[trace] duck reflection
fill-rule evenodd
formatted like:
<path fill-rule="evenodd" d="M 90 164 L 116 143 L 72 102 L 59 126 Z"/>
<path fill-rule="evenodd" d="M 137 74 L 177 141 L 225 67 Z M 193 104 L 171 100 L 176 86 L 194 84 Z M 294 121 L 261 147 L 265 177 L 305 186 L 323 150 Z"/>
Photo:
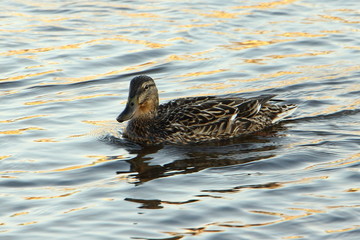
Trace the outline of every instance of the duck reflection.
<path fill-rule="evenodd" d="M 151 200 L 144 199 L 126 198 L 124 199 L 127 201 L 128 201 L 141 204 L 142 205 L 138 208 L 153 209 L 159 209 L 164 208 L 164 204 L 180 205 L 185 204 L 191 203 L 199 201 L 200 200 L 195 199 L 191 199 L 186 201 L 181 202 L 169 201 L 164 201 L 156 199 L 149 199 Z"/>
<path fill-rule="evenodd" d="M 275 150 L 282 146 L 277 140 L 280 136 L 278 131 L 286 129 L 282 125 L 278 125 L 249 137 L 218 142 L 212 142 L 204 144 L 176 146 L 174 145 L 142 146 L 131 143 L 121 139 L 116 143 L 126 149 L 130 153 L 136 156 L 126 161 L 130 166 L 130 170 L 117 171 L 117 174 L 126 174 L 133 184 L 141 184 L 154 179 L 182 174 L 194 173 L 208 168 L 223 167 L 242 164 L 274 157 L 277 154 Z"/>

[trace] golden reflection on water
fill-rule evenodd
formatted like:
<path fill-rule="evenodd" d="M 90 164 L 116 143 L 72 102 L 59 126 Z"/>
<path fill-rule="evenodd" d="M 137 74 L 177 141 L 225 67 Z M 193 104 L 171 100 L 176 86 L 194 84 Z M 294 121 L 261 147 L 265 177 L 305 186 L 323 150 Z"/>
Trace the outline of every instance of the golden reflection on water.
<path fill-rule="evenodd" d="M 216 83 L 205 83 L 203 84 L 197 85 L 187 88 L 190 89 L 205 89 L 205 88 L 217 90 L 215 89 L 222 89 L 229 88 L 234 86 L 236 86 L 232 84 Z"/>
<path fill-rule="evenodd" d="M 216 24 L 214 23 L 203 24 L 199 23 L 193 23 L 195 24 L 190 24 L 180 25 L 177 27 L 186 28 L 193 28 L 208 27 L 213 26 Z"/>
<path fill-rule="evenodd" d="M 203 233 L 214 232 L 224 232 L 224 229 L 207 229 L 217 227 L 224 228 L 250 228 L 254 227 L 267 226 L 289 221 L 310 216 L 316 214 L 321 214 L 326 213 L 326 211 L 317 209 L 305 208 L 287 208 L 290 210 L 304 212 L 300 214 L 291 215 L 278 212 L 270 211 L 254 210 L 250 210 L 249 213 L 259 214 L 273 216 L 280 218 L 281 219 L 276 220 L 257 223 L 244 223 L 237 221 L 215 222 L 206 224 L 200 227 L 192 228 L 184 228 L 184 231 L 180 232 L 163 232 L 172 236 L 177 236 L 182 237 L 186 235 L 199 235 Z M 326 233 L 333 233 L 350 231 L 356 229 L 360 228 L 360 225 L 352 225 L 354 226 L 341 229 L 331 230 L 325 230 Z M 282 239 L 298 239 L 304 237 L 300 235 L 290 236 L 282 237 Z"/>
<path fill-rule="evenodd" d="M 332 196 L 321 194 L 305 193 L 307 194 L 302 194 L 304 195 L 313 197 L 318 198 L 332 199 L 336 199 L 338 197 Z"/>
<path fill-rule="evenodd" d="M 308 216 L 313 214 L 307 210 L 305 210 L 303 214 L 290 215 L 279 212 L 262 211 L 258 210 L 249 211 L 249 212 L 259 214 L 274 216 L 282 218 L 281 219 L 274 221 L 267 222 L 254 224 L 248 224 L 240 227 L 245 227 L 262 226 L 278 223 L 288 221 Z M 240 226 L 231 226 L 234 227 L 238 227 Z"/>
<path fill-rule="evenodd" d="M 31 66 L 26 66 L 25 69 L 29 69 L 40 68 L 46 67 L 50 65 L 56 65 L 60 64 L 59 62 L 51 61 L 47 61 L 45 66 L 44 64 Z"/>
<path fill-rule="evenodd" d="M 265 90 L 271 88 L 280 88 L 296 84 L 318 80 L 327 80 L 347 76 L 353 72 L 360 69 L 360 65 L 357 65 L 349 67 L 337 67 L 338 63 L 330 65 L 306 65 L 297 67 L 300 71 L 279 71 L 275 73 L 264 74 L 260 74 L 260 76 L 255 78 L 243 79 L 232 79 L 228 81 L 233 82 L 246 82 L 261 81 L 287 75 L 294 75 L 301 74 L 306 72 L 308 76 L 302 77 L 292 78 L 288 78 L 285 80 L 272 80 L 268 85 L 254 88 L 250 87 L 245 88 L 238 90 L 226 91 L 225 94 L 232 93 L 240 93 Z M 331 106 L 326 109 L 321 111 L 321 113 L 315 112 L 308 116 L 314 115 L 325 114 L 333 113 L 341 110 L 350 109 L 355 109 L 360 105 L 359 99 L 354 99 L 350 104 L 348 103 L 341 105 L 342 104 Z M 345 93 L 349 91 L 349 89 L 338 89 L 337 90 Z M 360 85 L 357 86 L 351 85 L 352 91 L 360 87 Z M 342 103 L 341 101 L 338 103 Z"/>
<path fill-rule="evenodd" d="M 108 126 L 110 122 L 111 123 L 113 123 L 116 121 L 106 120 L 101 120 L 97 121 L 93 120 L 84 120 L 81 122 L 88 124 L 98 126 Z"/>
<path fill-rule="evenodd" d="M 53 82 L 50 84 L 66 85 L 70 83 L 76 83 L 83 82 L 108 76 L 110 76 L 118 74 L 124 72 L 132 71 L 136 70 L 140 71 L 140 69 L 154 65 L 158 62 L 155 61 L 150 61 L 152 62 L 148 62 L 137 65 L 125 67 L 121 69 L 117 70 L 110 71 L 110 72 L 95 74 L 96 75 L 91 75 L 79 77 L 57 77 L 53 79 L 57 82 Z M 42 83 L 44 84 L 40 84 L 40 85 L 47 84 L 49 83 Z"/>
<path fill-rule="evenodd" d="M 26 222 L 18 224 L 18 225 L 23 226 L 34 224 L 38 223 L 38 221 L 29 221 L 31 222 Z"/>
<path fill-rule="evenodd" d="M 168 60 L 169 62 L 174 61 L 200 61 L 209 60 L 209 58 L 197 58 L 188 54 L 186 55 L 177 55 L 173 54 L 173 55 L 168 56 Z"/>
<path fill-rule="evenodd" d="M 78 165 L 75 165 L 61 168 L 46 170 L 31 171 L 23 170 L 13 170 L 1 171 L 2 177 L 7 178 L 18 178 L 16 177 L 5 175 L 8 174 L 28 173 L 37 174 L 49 173 L 58 172 L 63 172 L 68 171 L 77 170 L 94 166 L 104 163 L 104 162 L 117 161 L 125 158 L 125 156 L 119 155 L 115 157 L 104 156 L 98 155 L 100 156 L 94 155 L 85 156 L 88 158 L 95 158 L 96 160 L 90 163 Z M 51 198 L 64 197 L 72 195 L 73 193 L 69 194 L 63 194 L 55 196 L 47 197 L 27 197 L 25 198 L 29 200 L 40 199 L 46 199 Z M 68 188 L 70 189 L 65 189 L 66 191 L 71 190 L 75 190 L 72 188 Z M 11 156 L 4 156 L 3 160 L 4 159 Z"/>
<path fill-rule="evenodd" d="M 360 206 L 360 205 L 338 205 L 334 206 L 327 206 L 328 209 L 332 209 L 345 208 L 359 208 Z"/>
<path fill-rule="evenodd" d="M 287 42 L 296 40 L 294 39 L 274 39 L 272 40 L 266 40 L 268 41 L 260 40 L 249 40 L 241 42 L 234 42 L 231 44 L 227 45 L 223 45 L 223 47 L 232 50 L 241 50 L 251 48 L 256 48 L 262 46 L 274 44 L 282 42 Z"/>
<path fill-rule="evenodd" d="M 0 176 L 0 178 L 9 179 L 15 179 L 18 177 L 4 175 L 2 176 Z"/>
<path fill-rule="evenodd" d="M 26 131 L 41 130 L 45 130 L 45 129 L 38 127 L 27 127 L 29 128 L 24 128 L 13 130 L 0 131 L 0 134 L 15 135 L 19 134 L 23 134 Z"/>
<path fill-rule="evenodd" d="M 3 32 L 16 33 L 29 31 L 30 30 L 18 29 L 5 29 L 7 30 L 3 29 L 0 29 L 0 32 Z"/>
<path fill-rule="evenodd" d="M 13 155 L 2 155 L 4 156 L 0 156 L 0 160 L 1 160 L 11 157 Z"/>
<path fill-rule="evenodd" d="M 327 55 L 335 52 L 333 51 L 319 51 L 315 52 L 302 53 L 292 54 L 287 54 L 275 55 L 271 55 L 265 56 L 268 58 L 276 59 L 289 58 L 299 57 L 312 56 Z"/>
<path fill-rule="evenodd" d="M 93 204 L 93 205 L 81 207 L 71 209 L 63 212 L 63 214 L 65 214 L 77 211 L 88 209 L 88 208 L 96 206 L 96 205 Z"/>
<path fill-rule="evenodd" d="M 88 45 L 97 44 L 110 41 L 116 41 L 127 42 L 133 44 L 138 44 L 146 46 L 152 48 L 161 48 L 171 45 L 169 44 L 164 44 L 151 42 L 144 40 L 131 39 L 125 36 L 121 35 L 116 35 L 118 36 L 104 38 L 100 38 L 86 41 L 72 44 L 61 45 L 59 46 L 47 47 L 28 49 L 11 50 L 4 52 L 0 52 L 0 56 L 6 56 L 19 55 L 27 53 L 39 53 L 56 50 L 73 49 L 79 48 L 80 47 L 84 45 Z"/>
<path fill-rule="evenodd" d="M 25 173 L 28 171 L 22 170 L 6 170 L 8 171 L 4 171 L 0 172 L 0 174 L 13 174 L 16 173 L 14 174 L 21 173 Z"/>
<path fill-rule="evenodd" d="M 139 13 L 131 13 L 124 11 L 117 11 L 118 14 L 133 18 L 161 18 L 161 16 L 157 14 L 143 12 Z"/>
<path fill-rule="evenodd" d="M 168 62 L 175 61 L 191 61 L 189 62 L 196 61 L 204 61 L 212 59 L 211 57 L 201 57 L 199 56 L 205 55 L 212 52 L 216 51 L 216 49 L 208 49 L 208 50 L 196 52 L 184 54 L 172 54 L 168 56 L 166 61 Z"/>
<path fill-rule="evenodd" d="M 265 60 L 263 59 L 245 59 L 244 61 L 245 63 L 256 64 L 266 64 L 262 62 Z"/>
<path fill-rule="evenodd" d="M 309 216 L 315 213 L 320 213 L 315 210 L 307 209 L 296 209 L 299 211 L 304 211 L 304 213 L 295 215 L 290 215 L 282 213 L 277 212 L 263 211 L 255 210 L 249 211 L 250 213 L 268 215 L 278 217 L 281 219 L 271 221 L 256 223 L 244 223 L 236 221 L 219 222 L 209 223 L 203 226 L 195 228 L 185 228 L 185 231 L 181 232 L 164 232 L 173 236 L 182 236 L 191 234 L 192 235 L 196 234 L 197 235 L 208 232 L 221 232 L 226 231 L 222 229 L 210 230 L 207 229 L 211 227 L 230 228 L 249 228 L 272 225 L 297 219 Z"/>
<path fill-rule="evenodd" d="M 295 71 L 297 72 L 293 71 L 277 71 L 279 72 L 265 74 L 261 74 L 260 77 L 263 78 L 276 78 L 282 76 L 289 75 L 293 75 L 300 74 L 303 72 Z"/>
<path fill-rule="evenodd" d="M 63 71 L 58 69 L 57 69 L 55 70 L 50 70 L 42 72 L 35 73 L 31 73 L 23 75 L 22 75 L 11 77 L 0 79 L 0 81 L 14 81 L 24 79 L 26 78 L 39 76 L 53 73 Z"/>
<path fill-rule="evenodd" d="M 327 233 L 336 233 L 350 231 L 355 230 L 360 228 L 360 225 L 355 225 L 352 227 L 344 228 L 344 229 L 328 230 L 324 231 Z"/>
<path fill-rule="evenodd" d="M 264 184 L 252 185 L 242 186 L 238 186 L 228 189 L 222 189 L 220 190 L 216 189 L 208 190 L 204 190 L 201 192 L 221 193 L 236 193 L 244 190 L 259 189 L 275 189 L 285 187 L 286 185 L 293 184 L 299 184 L 308 183 L 319 180 L 325 180 L 329 178 L 329 176 L 317 176 L 315 177 L 307 177 L 300 179 L 291 181 L 281 182 L 272 182 Z"/>
<path fill-rule="evenodd" d="M 360 46 L 346 46 L 348 47 L 344 47 L 350 49 L 359 50 L 360 52 Z"/>
<path fill-rule="evenodd" d="M 259 59 L 247 59 L 243 60 L 247 63 L 264 64 L 265 64 L 266 61 L 269 61 L 273 59 L 293 58 L 305 57 L 309 56 L 313 56 L 326 55 L 334 53 L 334 51 L 318 51 L 316 52 L 299 53 L 293 54 L 277 54 L 265 56 L 265 58 Z M 302 72 L 297 72 L 300 73 Z M 314 67 L 316 67 L 315 65 Z M 284 72 L 283 70 L 282 72 Z"/>
<path fill-rule="evenodd" d="M 260 3 L 256 5 L 242 6 L 237 6 L 232 8 L 235 9 L 245 9 L 250 8 L 267 9 L 279 7 L 285 5 L 291 4 L 299 0 L 277 0 L 279 1 L 266 2 Z"/>
<path fill-rule="evenodd" d="M 51 143 L 60 142 L 56 140 L 55 140 L 52 138 L 43 138 L 39 139 L 35 139 L 32 141 L 37 142 L 46 142 L 50 143 L 51 141 Z"/>
<path fill-rule="evenodd" d="M 77 19 L 76 17 L 47 17 L 39 15 L 33 15 L 21 12 L 8 12 L 7 14 L 11 16 L 14 16 L 26 18 L 36 21 L 39 21 L 47 24 L 50 23 L 62 21 L 66 20 Z M 34 26 L 38 26 L 36 25 L 28 25 L 27 28 Z"/>
<path fill-rule="evenodd" d="M 325 213 L 325 211 L 323 210 L 314 209 L 304 208 L 289 208 L 287 209 L 299 211 L 303 211 L 311 213 Z"/>
<path fill-rule="evenodd" d="M 20 121 L 29 119 L 43 117 L 48 116 L 50 115 L 42 115 L 38 114 L 40 115 L 35 115 L 27 116 L 19 118 L 6 120 L 1 120 L 0 123 L 10 123 Z"/>
<path fill-rule="evenodd" d="M 221 72 L 227 71 L 229 69 L 216 69 L 218 70 L 206 71 L 201 71 L 188 73 L 186 74 L 178 75 L 175 77 L 180 78 L 191 77 L 200 76 L 209 75 Z"/>
<path fill-rule="evenodd" d="M 356 192 L 360 191 L 360 188 L 349 188 L 351 189 L 347 189 L 346 192 Z"/>
<path fill-rule="evenodd" d="M 89 134 L 85 133 L 83 134 L 76 134 L 68 136 L 68 138 L 74 138 L 83 137 Z"/>
<path fill-rule="evenodd" d="M 359 24 L 360 22 L 360 21 L 355 21 L 347 20 L 343 18 L 329 15 L 318 15 L 324 19 L 333 21 L 337 21 L 348 24 Z"/>
<path fill-rule="evenodd" d="M 291 37 L 306 37 L 310 38 L 317 37 L 323 37 L 327 35 L 325 34 L 314 34 L 303 32 L 285 32 L 287 33 L 276 34 L 276 36 Z"/>
<path fill-rule="evenodd" d="M 251 13 L 231 13 L 223 11 L 215 10 L 213 10 L 209 12 L 204 13 L 203 11 L 199 11 L 187 9 L 182 11 L 206 17 L 212 18 L 216 18 L 233 19 L 238 18 L 238 15 L 247 15 Z"/>
<path fill-rule="evenodd" d="M 109 96 L 116 96 L 119 94 L 98 94 L 94 95 L 81 96 L 65 99 L 61 99 L 41 100 L 29 102 L 25 102 L 24 105 L 38 105 L 50 103 L 59 102 L 63 102 L 74 101 L 78 100 L 89 99 L 98 97 Z"/>
<path fill-rule="evenodd" d="M 60 198 L 67 197 L 80 192 L 81 191 L 75 191 L 73 192 L 59 195 L 49 196 L 44 196 L 28 197 L 24 197 L 25 200 L 42 200 L 49 199 Z"/>
<path fill-rule="evenodd" d="M 296 236 L 292 236 L 282 237 L 282 239 L 299 239 L 304 238 L 304 236 L 298 235 Z"/>
<path fill-rule="evenodd" d="M 112 157 L 97 155 L 90 155 L 85 157 L 90 158 L 96 158 L 96 160 L 90 163 L 86 164 L 76 165 L 62 168 L 47 170 L 33 171 L 36 173 L 40 173 L 59 172 L 70 171 L 74 170 L 81 169 L 97 165 L 105 162 L 121 160 L 122 159 L 124 159 L 124 156 L 120 155 L 115 156 L 117 157 Z"/>
<path fill-rule="evenodd" d="M 356 153 L 354 154 L 353 154 L 348 157 L 340 159 L 333 161 L 328 162 L 319 164 L 315 164 L 307 167 L 305 168 L 306 170 L 314 168 L 334 168 L 346 165 L 353 164 L 360 162 L 360 153 Z"/>
<path fill-rule="evenodd" d="M 20 91 L 16 90 L 3 90 L 5 91 L 0 92 L 0 96 L 4 96 L 18 93 Z"/>
<path fill-rule="evenodd" d="M 17 217 L 17 216 L 29 214 L 31 212 L 25 211 L 23 212 L 21 212 L 15 213 L 9 216 L 12 217 Z"/>

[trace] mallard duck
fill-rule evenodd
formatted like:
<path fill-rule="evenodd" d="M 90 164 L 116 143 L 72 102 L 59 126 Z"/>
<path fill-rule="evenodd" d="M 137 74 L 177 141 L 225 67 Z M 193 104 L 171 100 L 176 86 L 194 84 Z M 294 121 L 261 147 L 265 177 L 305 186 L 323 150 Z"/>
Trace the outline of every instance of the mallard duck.
<path fill-rule="evenodd" d="M 180 144 L 195 143 L 214 140 L 220 140 L 252 134 L 265 128 L 277 122 L 290 114 L 296 109 L 296 105 L 291 104 L 283 105 L 276 105 L 268 103 L 276 95 L 263 95 L 251 98 L 209 96 L 189 97 L 176 99 L 166 103 L 159 105 L 158 91 L 154 81 L 150 76 L 137 76 L 131 80 L 128 99 L 125 109 L 117 118 L 119 123 L 129 120 L 128 124 L 122 135 L 134 142 L 150 145 L 164 143 Z"/>

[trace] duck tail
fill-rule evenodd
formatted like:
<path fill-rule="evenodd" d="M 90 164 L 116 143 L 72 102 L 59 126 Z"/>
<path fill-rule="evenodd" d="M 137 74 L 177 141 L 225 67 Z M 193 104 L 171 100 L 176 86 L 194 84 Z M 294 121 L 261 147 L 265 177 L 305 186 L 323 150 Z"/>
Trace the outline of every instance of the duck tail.
<path fill-rule="evenodd" d="M 282 105 L 281 107 L 281 111 L 279 111 L 279 112 L 272 121 L 272 123 L 275 123 L 287 117 L 293 113 L 297 108 L 298 106 L 293 104 L 290 104 L 286 105 Z"/>

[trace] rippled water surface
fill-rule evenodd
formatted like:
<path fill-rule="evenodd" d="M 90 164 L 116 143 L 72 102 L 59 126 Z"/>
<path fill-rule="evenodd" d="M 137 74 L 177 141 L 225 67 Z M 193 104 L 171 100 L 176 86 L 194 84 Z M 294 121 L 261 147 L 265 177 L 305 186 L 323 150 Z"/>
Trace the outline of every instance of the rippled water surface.
<path fill-rule="evenodd" d="M 360 239 L 360 177 L 359 173 L 360 153 L 360 1 L 265 0 L 233 1 L 202 0 L 182 1 L 143 1 L 77 0 L 51 1 L 16 0 L 1 1 L 0 30 L 0 150 L 0 200 L 1 204 L 0 239 L 207 239 Z M 300 106 L 291 119 L 251 137 L 224 142 L 198 145 L 142 147 L 120 138 L 122 126 L 114 120 L 125 106 L 130 78 L 140 74 L 148 74 L 156 80 L 162 102 L 178 97 L 221 94 L 252 96 L 268 93 Z"/>

